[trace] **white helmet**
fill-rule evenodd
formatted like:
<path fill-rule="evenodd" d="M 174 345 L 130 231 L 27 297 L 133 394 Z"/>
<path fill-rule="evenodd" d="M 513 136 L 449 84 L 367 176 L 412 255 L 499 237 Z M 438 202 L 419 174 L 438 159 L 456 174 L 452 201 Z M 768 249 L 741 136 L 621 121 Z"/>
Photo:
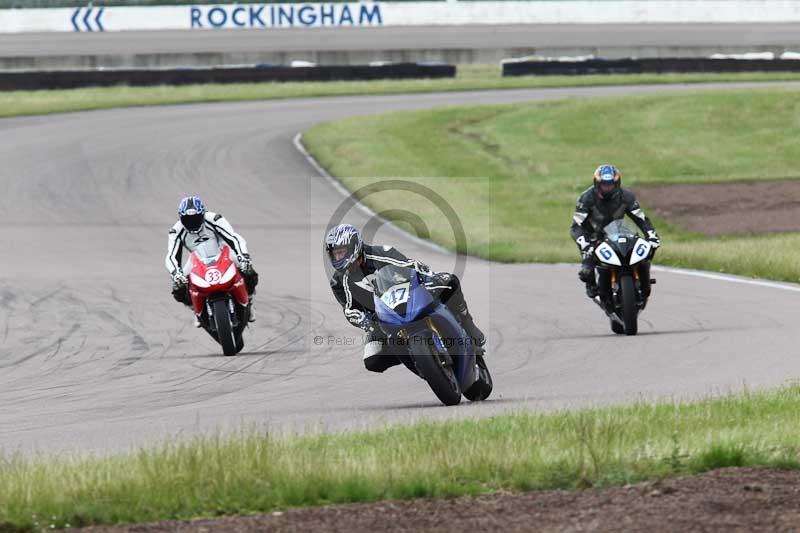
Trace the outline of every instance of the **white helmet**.
<path fill-rule="evenodd" d="M 338 271 L 343 271 L 356 262 L 361 254 L 363 245 L 361 235 L 359 231 L 355 226 L 348 224 L 340 224 L 330 229 L 326 236 L 324 246 L 332 267 Z M 334 259 L 334 249 L 339 249 L 347 247 L 347 255 L 338 260 Z"/>

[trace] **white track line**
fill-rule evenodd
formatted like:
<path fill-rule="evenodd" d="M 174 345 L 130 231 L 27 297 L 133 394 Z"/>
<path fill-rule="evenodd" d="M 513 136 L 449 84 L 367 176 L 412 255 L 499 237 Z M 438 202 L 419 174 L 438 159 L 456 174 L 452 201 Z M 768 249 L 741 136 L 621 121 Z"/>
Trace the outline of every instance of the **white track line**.
<path fill-rule="evenodd" d="M 342 183 L 326 171 L 307 150 L 302 142 L 302 132 L 295 134 L 293 139 L 293 143 L 295 147 L 305 158 L 314 169 L 323 177 L 340 193 L 346 198 L 351 196 L 352 192 L 342 185 Z M 424 246 L 436 252 L 446 254 L 452 254 L 452 252 L 430 241 L 421 238 L 405 231 L 393 223 L 379 216 L 367 206 L 360 202 L 354 204 L 366 215 L 373 218 L 379 218 L 383 223 L 404 236 L 413 240 L 416 244 Z"/>
<path fill-rule="evenodd" d="M 794 292 L 800 292 L 800 285 L 788 283 L 777 282 L 725 274 L 720 274 L 704 271 L 658 266 L 653 266 L 653 270 L 659 272 L 664 272 L 681 275 L 691 276 L 720 281 L 750 285 Z"/>
<path fill-rule="evenodd" d="M 707 272 L 698 270 L 674 268 L 654 265 L 653 270 L 657 272 L 664 272 L 673 274 L 697 277 L 719 281 L 763 287 L 793 292 L 800 292 L 800 285 L 796 284 L 776 282 L 739 276 Z M 302 142 L 302 133 L 297 133 L 293 140 L 296 149 L 304 156 L 311 166 L 339 192 L 347 198 L 352 193 L 347 189 L 334 177 L 325 170 L 306 149 Z M 406 232 L 389 221 L 384 222 L 411 239 L 417 243 L 428 247 L 442 253 L 451 253 L 451 252 L 433 243 Z M 375 213 L 361 202 L 357 202 L 357 206 L 367 215 L 371 217 L 378 217 Z"/>

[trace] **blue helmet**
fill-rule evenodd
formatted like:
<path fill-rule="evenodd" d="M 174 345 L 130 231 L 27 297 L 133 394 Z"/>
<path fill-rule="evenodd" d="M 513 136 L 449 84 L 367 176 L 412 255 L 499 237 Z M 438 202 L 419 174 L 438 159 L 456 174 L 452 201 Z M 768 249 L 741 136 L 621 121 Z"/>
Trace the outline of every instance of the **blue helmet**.
<path fill-rule="evenodd" d="M 182 199 L 178 208 L 178 213 L 182 224 L 187 231 L 191 233 L 195 233 L 199 232 L 203 225 L 206 210 L 201 198 L 194 196 L 189 196 Z"/>
<path fill-rule="evenodd" d="M 333 268 L 339 271 L 343 271 L 356 262 L 359 258 L 361 254 L 363 246 L 361 235 L 358 229 L 352 225 L 348 224 L 339 224 L 329 230 L 326 236 L 324 244 L 326 252 Z M 341 254 L 338 259 L 336 257 Z"/>
<path fill-rule="evenodd" d="M 594 174 L 594 189 L 599 198 L 604 199 L 609 199 L 616 195 L 620 189 L 621 183 L 621 175 L 618 170 L 614 165 L 606 164 L 598 166 Z"/>

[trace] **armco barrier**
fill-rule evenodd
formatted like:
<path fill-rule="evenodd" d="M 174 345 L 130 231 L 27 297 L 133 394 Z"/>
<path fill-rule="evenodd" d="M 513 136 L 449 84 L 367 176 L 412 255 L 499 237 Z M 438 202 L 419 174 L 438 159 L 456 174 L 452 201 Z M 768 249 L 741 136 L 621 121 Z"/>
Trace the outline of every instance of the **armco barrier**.
<path fill-rule="evenodd" d="M 225 83 L 360 80 L 428 78 L 453 78 L 457 72 L 454 65 L 432 64 L 399 63 L 375 66 L 362 65 L 354 66 L 320 66 L 298 67 L 258 65 L 243 67 L 165 69 L 60 70 L 56 71 L 10 71 L 0 72 L 0 91 L 49 89 L 65 89 L 96 86 L 128 85 L 133 86 L 202 84 L 207 83 Z"/>
<path fill-rule="evenodd" d="M 643 59 L 626 59 L 612 60 L 594 59 L 582 61 L 533 61 L 507 62 L 503 64 L 503 76 L 545 75 L 629 74 L 644 73 L 704 73 L 739 72 L 793 72 L 800 71 L 800 60 L 782 59 L 769 60 L 690 58 L 647 58 Z"/>

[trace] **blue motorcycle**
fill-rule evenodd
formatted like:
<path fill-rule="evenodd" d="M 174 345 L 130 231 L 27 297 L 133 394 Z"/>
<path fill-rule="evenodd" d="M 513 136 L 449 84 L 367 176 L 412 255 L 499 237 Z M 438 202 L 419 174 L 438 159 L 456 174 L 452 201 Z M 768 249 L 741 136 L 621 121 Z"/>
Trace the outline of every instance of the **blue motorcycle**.
<path fill-rule="evenodd" d="M 483 349 L 474 343 L 448 308 L 426 286 L 424 277 L 411 268 L 388 265 L 376 271 L 374 282 L 374 303 L 379 325 L 389 339 L 395 339 L 395 344 L 408 353 L 420 376 L 425 379 L 440 401 L 446 405 L 456 405 L 460 403 L 462 395 L 472 401 L 485 400 L 491 394 L 493 386 L 491 376 L 483 358 Z"/>

